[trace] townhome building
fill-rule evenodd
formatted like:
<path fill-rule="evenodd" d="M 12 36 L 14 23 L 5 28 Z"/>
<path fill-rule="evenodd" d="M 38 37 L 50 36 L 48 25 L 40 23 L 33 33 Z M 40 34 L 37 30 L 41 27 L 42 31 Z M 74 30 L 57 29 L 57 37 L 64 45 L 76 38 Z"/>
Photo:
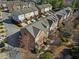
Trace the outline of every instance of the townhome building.
<path fill-rule="evenodd" d="M 37 22 L 27 26 L 26 27 L 24 27 L 24 29 L 21 30 L 21 34 L 23 35 L 21 37 L 27 36 L 27 37 L 25 37 L 24 39 L 23 38 L 20 39 L 21 40 L 21 45 L 23 45 L 22 48 L 25 48 L 26 47 L 28 49 L 28 48 L 30 44 L 27 43 L 27 44 L 26 43 L 27 41 L 32 40 L 33 43 L 36 44 L 36 45 L 33 45 L 36 46 L 37 45 L 37 46 L 40 46 L 40 47 L 43 46 L 44 43 L 47 39 L 46 38 L 48 37 L 50 31 L 52 31 L 56 29 L 56 27 L 58 26 L 58 23 L 60 20 L 59 19 L 62 19 L 57 16 L 57 14 L 58 12 L 55 13 L 55 14 L 52 14 L 46 17 L 41 17 L 41 18 L 39 18 L 40 20 Z M 64 15 L 61 15 L 63 18 L 66 17 Z M 64 12 L 63 10 L 61 14 Z M 28 38 L 31 38 L 28 40 Z M 29 45 L 26 47 L 26 45 Z M 25 34 L 23 34 L 25 32 Z M 24 44 L 25 41 L 25 44 Z M 32 38 L 34 38 L 32 39 Z M 64 9 L 63 9 L 64 10 Z M 59 12 L 60 12 L 60 11 Z M 22 33 L 23 32 L 23 33 Z M 24 36 L 23 36 L 24 35 Z M 35 47 L 34 47 L 35 48 Z M 31 49 L 32 49 L 32 48 Z"/>

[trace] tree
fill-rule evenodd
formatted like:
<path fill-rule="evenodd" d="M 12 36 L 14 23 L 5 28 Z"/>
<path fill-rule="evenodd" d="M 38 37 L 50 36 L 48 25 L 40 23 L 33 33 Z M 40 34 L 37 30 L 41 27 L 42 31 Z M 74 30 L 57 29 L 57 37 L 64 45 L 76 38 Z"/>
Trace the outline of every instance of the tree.
<path fill-rule="evenodd" d="M 54 8 L 58 7 L 57 6 L 57 0 L 52 0 L 51 4 L 53 7 Z"/>
<path fill-rule="evenodd" d="M 48 0 L 47 2 L 51 4 L 53 7 L 53 9 L 58 9 L 63 7 L 64 6 L 63 2 L 64 4 L 64 0 Z"/>
<path fill-rule="evenodd" d="M 64 0 L 59 0 L 60 3 L 59 6 L 61 9 L 64 5 Z"/>
<path fill-rule="evenodd" d="M 79 8 L 79 5 L 76 0 L 72 0 L 71 5 L 72 8 Z"/>
<path fill-rule="evenodd" d="M 75 19 L 74 22 L 74 28 L 76 28 L 79 24 L 79 17 Z"/>
<path fill-rule="evenodd" d="M 79 59 L 79 44 L 74 46 L 73 46 L 71 50 L 71 53 L 72 59 L 77 58 L 75 59 Z"/>

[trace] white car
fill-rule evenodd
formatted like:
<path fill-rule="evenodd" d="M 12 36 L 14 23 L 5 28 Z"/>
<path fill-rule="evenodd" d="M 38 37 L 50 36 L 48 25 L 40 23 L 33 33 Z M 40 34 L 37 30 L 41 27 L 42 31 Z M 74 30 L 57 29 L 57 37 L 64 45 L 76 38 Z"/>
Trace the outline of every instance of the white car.
<path fill-rule="evenodd" d="M 25 23 L 21 23 L 20 25 L 24 27 L 24 26 L 28 25 Z"/>
<path fill-rule="evenodd" d="M 9 11 L 7 7 L 5 7 L 4 6 L 3 11 L 8 12 Z"/>

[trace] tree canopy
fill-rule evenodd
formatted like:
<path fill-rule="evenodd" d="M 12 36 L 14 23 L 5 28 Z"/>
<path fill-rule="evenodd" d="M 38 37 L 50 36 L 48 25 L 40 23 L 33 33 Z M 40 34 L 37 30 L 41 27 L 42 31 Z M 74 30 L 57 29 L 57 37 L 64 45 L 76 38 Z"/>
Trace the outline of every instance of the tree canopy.
<path fill-rule="evenodd" d="M 71 5 L 72 8 L 78 8 L 79 6 L 79 5 L 76 0 L 72 0 Z"/>

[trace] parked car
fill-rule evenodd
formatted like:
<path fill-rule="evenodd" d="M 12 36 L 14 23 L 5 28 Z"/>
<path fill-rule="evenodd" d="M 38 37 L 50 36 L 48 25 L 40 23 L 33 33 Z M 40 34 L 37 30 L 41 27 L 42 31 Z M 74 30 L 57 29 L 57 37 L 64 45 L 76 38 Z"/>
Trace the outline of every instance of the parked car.
<path fill-rule="evenodd" d="M 9 12 L 8 7 L 4 7 L 3 10 L 5 12 Z"/>

